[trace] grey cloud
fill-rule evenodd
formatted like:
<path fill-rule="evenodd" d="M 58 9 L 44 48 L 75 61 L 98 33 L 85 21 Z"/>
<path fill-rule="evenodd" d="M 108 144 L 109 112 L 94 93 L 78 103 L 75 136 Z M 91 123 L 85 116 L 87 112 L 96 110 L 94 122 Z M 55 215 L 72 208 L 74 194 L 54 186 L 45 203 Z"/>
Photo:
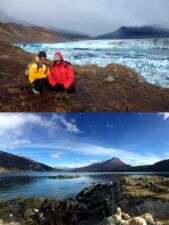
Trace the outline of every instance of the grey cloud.
<path fill-rule="evenodd" d="M 78 31 L 92 35 L 96 35 L 112 31 L 123 25 L 128 26 L 143 25 L 152 24 L 156 24 L 164 26 L 169 26 L 169 13 L 168 15 L 169 1 L 167 0 L 98 0 L 52 0 L 0 0 L 1 9 L 16 19 L 21 20 L 27 21 L 30 23 L 37 25 L 54 27 L 66 30 L 74 30 Z"/>

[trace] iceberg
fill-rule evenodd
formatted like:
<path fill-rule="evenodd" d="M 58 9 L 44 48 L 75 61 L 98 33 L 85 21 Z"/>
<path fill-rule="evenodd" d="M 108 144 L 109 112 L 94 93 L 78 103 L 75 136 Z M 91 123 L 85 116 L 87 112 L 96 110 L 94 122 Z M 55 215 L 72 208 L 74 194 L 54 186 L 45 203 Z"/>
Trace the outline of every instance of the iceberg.
<path fill-rule="evenodd" d="M 125 65 L 132 68 L 138 72 L 143 79 L 152 84 L 155 84 L 164 87 L 169 88 L 169 39 L 143 39 L 139 40 L 94 40 L 71 42 L 62 43 L 42 44 L 18 44 L 18 46 L 29 52 L 36 54 L 40 51 L 46 51 L 48 55 L 49 59 L 52 59 L 55 51 L 61 51 L 63 54 L 65 59 L 73 64 L 85 65 L 86 64 L 96 64 L 99 66 L 104 67 L 112 63 L 116 63 L 120 64 Z"/>

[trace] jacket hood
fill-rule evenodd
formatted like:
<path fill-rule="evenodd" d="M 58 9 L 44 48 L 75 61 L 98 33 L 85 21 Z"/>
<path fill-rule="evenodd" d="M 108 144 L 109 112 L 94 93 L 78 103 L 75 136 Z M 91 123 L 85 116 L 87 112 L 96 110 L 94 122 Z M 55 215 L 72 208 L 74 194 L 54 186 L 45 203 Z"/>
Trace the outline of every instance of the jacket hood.
<path fill-rule="evenodd" d="M 61 52 L 57 51 L 54 55 L 54 57 L 57 56 L 59 56 L 64 63 L 64 60 L 63 56 Z"/>
<path fill-rule="evenodd" d="M 35 63 L 36 62 L 39 62 L 39 57 L 36 55 L 34 58 Z"/>

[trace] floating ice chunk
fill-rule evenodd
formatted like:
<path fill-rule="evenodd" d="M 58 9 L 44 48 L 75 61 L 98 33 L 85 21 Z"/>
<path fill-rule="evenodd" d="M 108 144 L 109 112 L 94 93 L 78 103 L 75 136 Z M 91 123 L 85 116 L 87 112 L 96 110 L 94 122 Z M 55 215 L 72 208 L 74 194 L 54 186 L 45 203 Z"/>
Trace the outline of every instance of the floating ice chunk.
<path fill-rule="evenodd" d="M 147 82 L 169 88 L 169 39 L 146 39 L 142 40 L 95 40 L 72 42 L 61 43 L 45 44 L 23 44 L 17 45 L 29 52 L 37 54 L 40 51 L 46 51 L 48 55 L 49 59 L 52 59 L 55 51 L 62 51 L 64 58 L 74 64 L 84 65 L 87 64 L 96 64 L 103 67 L 109 64 L 113 63 L 117 63 L 128 66 L 136 70 Z"/>

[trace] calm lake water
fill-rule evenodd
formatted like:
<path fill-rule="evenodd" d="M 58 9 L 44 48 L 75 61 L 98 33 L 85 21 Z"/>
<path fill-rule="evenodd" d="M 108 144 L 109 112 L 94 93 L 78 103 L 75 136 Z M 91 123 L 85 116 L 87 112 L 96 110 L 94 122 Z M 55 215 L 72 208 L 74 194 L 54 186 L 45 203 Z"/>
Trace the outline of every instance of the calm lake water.
<path fill-rule="evenodd" d="M 70 173 L 42 172 L 29 172 L 27 173 L 16 173 L 0 174 L 0 201 L 4 201 L 18 198 L 23 197 L 46 197 L 59 199 L 63 199 L 76 196 L 82 189 L 95 183 L 114 181 L 123 177 L 124 176 L 133 176 L 137 177 L 146 175 L 142 173 Z M 53 179 L 52 177 L 58 175 L 80 175 L 80 178 L 70 179 Z M 166 176 L 169 177 L 169 173 L 164 174 L 160 174 L 146 173 L 153 176 L 154 175 Z"/>

